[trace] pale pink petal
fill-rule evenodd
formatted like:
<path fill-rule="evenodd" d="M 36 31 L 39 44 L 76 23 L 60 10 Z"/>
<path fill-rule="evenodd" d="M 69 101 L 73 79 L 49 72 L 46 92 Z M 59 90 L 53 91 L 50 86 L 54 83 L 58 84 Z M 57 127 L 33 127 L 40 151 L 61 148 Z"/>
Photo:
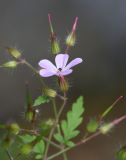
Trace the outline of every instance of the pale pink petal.
<path fill-rule="evenodd" d="M 49 60 L 45 59 L 43 60 L 42 60 L 38 63 L 40 67 L 45 69 L 49 71 L 49 72 L 56 73 L 57 71 L 57 69 Z"/>
<path fill-rule="evenodd" d="M 68 54 L 58 54 L 55 59 L 55 62 L 58 70 L 59 68 L 63 69 L 66 65 L 68 61 L 69 57 L 69 55 Z"/>
<path fill-rule="evenodd" d="M 41 69 L 39 72 L 39 74 L 43 77 L 49 77 L 55 75 L 55 73 L 51 72 L 50 72 L 46 69 Z"/>
<path fill-rule="evenodd" d="M 71 74 L 73 71 L 74 70 L 70 69 L 68 70 L 59 72 L 55 75 L 59 76 L 63 76 Z"/>
<path fill-rule="evenodd" d="M 83 60 L 80 58 L 76 58 L 70 62 L 63 70 L 64 71 L 68 70 L 73 67 L 79 64 L 80 62 L 81 64 Z"/>

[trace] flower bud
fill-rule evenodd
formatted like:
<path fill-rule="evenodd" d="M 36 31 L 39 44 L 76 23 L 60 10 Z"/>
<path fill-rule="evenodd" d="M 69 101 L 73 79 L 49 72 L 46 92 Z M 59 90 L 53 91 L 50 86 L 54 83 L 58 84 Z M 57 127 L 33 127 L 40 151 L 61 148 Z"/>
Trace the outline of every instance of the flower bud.
<path fill-rule="evenodd" d="M 9 68 L 16 68 L 19 63 L 15 61 L 11 61 L 7 62 L 1 65 L 0 67 Z"/>
<path fill-rule="evenodd" d="M 43 91 L 43 92 L 45 95 L 53 98 L 56 97 L 57 94 L 55 90 L 49 88 L 45 88 Z"/>
<path fill-rule="evenodd" d="M 59 77 L 59 81 L 58 79 L 60 90 L 63 92 L 67 92 L 69 88 L 69 85 L 66 79 L 62 76 L 63 77 Z"/>
<path fill-rule="evenodd" d="M 126 146 L 125 146 L 121 148 L 117 153 L 117 160 L 126 160 Z"/>
<path fill-rule="evenodd" d="M 92 118 L 88 123 L 86 128 L 88 132 L 94 133 L 92 132 L 94 132 L 98 129 L 99 125 L 98 121 L 94 118 Z"/>
<path fill-rule="evenodd" d="M 58 54 L 60 52 L 60 48 L 59 43 L 57 39 L 54 35 L 51 35 L 51 52 L 54 54 Z"/>
<path fill-rule="evenodd" d="M 31 144 L 30 143 L 28 144 L 24 144 L 21 148 L 20 150 L 21 154 L 27 155 L 31 152 L 33 148 Z"/>
<path fill-rule="evenodd" d="M 7 47 L 6 48 L 10 55 L 17 59 L 21 57 L 21 53 L 15 48 Z"/>
<path fill-rule="evenodd" d="M 58 40 L 55 33 L 54 33 L 52 24 L 51 20 L 51 16 L 52 15 L 48 14 L 48 17 L 51 34 L 50 36 L 51 38 L 50 37 L 51 45 L 51 50 L 52 54 L 58 54 L 60 51 L 59 41 Z"/>
<path fill-rule="evenodd" d="M 67 36 L 66 41 L 67 46 L 72 47 L 74 46 L 76 41 L 76 37 L 75 33 L 72 33 L 72 32 Z"/>
<path fill-rule="evenodd" d="M 102 125 L 99 129 L 102 134 L 106 134 L 114 127 L 113 123 L 110 123 Z"/>
<path fill-rule="evenodd" d="M 75 35 L 77 23 L 78 19 L 78 17 L 76 17 L 73 25 L 72 30 L 69 34 L 66 39 L 66 45 L 69 47 L 73 47 L 75 45 L 76 41 L 76 33 Z"/>
<path fill-rule="evenodd" d="M 9 125 L 8 124 L 6 128 L 10 131 L 8 132 L 15 134 L 15 135 L 19 133 L 20 129 L 19 125 L 17 123 L 13 123 Z"/>
<path fill-rule="evenodd" d="M 33 111 L 28 111 L 25 113 L 25 117 L 27 121 L 32 122 L 33 120 L 34 115 Z"/>

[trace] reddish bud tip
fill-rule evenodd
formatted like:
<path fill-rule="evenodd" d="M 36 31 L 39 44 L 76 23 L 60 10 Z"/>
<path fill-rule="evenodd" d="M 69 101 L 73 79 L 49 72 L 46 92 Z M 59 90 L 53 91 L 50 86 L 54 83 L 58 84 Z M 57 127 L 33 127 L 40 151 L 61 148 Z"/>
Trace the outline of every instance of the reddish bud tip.
<path fill-rule="evenodd" d="M 75 32 L 76 30 L 78 19 L 78 17 L 76 17 L 72 28 L 72 32 Z"/>
<path fill-rule="evenodd" d="M 51 16 L 51 14 L 48 14 L 48 19 L 50 28 L 52 35 L 54 33 L 52 25 Z"/>

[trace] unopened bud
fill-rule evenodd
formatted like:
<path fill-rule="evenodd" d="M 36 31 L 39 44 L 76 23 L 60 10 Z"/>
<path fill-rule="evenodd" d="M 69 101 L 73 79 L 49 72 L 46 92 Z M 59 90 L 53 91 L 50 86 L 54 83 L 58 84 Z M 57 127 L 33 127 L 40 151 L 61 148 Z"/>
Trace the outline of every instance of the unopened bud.
<path fill-rule="evenodd" d="M 58 38 L 52 37 L 51 38 L 51 52 L 54 54 L 58 54 L 60 52 L 60 48 L 59 43 L 57 39 Z M 53 35 L 52 34 L 52 36 L 53 36 Z"/>
<path fill-rule="evenodd" d="M 33 121 L 34 113 L 33 111 L 28 111 L 25 113 L 25 117 L 27 121 L 32 122 Z"/>
<path fill-rule="evenodd" d="M 75 45 L 76 40 L 76 36 L 74 32 L 73 34 L 72 32 L 67 36 L 66 41 L 67 46 L 71 47 Z"/>
<path fill-rule="evenodd" d="M 76 33 L 76 29 L 78 18 L 77 16 L 75 19 L 75 21 L 73 25 L 72 30 L 69 34 L 66 39 L 66 45 L 70 47 L 73 47 L 75 45 L 76 41 L 76 35 L 75 31 Z"/>
<path fill-rule="evenodd" d="M 20 129 L 19 125 L 17 123 L 13 123 L 9 125 L 7 125 L 7 130 L 8 128 L 9 132 L 15 134 L 15 135 L 19 133 Z"/>
<path fill-rule="evenodd" d="M 86 128 L 88 132 L 92 132 L 91 133 L 96 131 L 98 129 L 99 125 L 98 121 L 94 118 L 92 118 L 88 123 Z"/>
<path fill-rule="evenodd" d="M 62 76 L 63 77 L 59 77 L 59 81 L 58 79 L 60 90 L 63 92 L 67 92 L 69 88 L 69 85 L 66 79 Z"/>
<path fill-rule="evenodd" d="M 51 19 L 51 15 L 49 13 L 48 15 L 48 19 L 51 33 L 50 37 L 52 38 L 50 38 L 51 44 L 51 50 L 52 54 L 58 54 L 60 51 L 59 41 L 58 40 L 55 33 L 54 32 Z"/>
<path fill-rule="evenodd" d="M 102 125 L 99 129 L 102 134 L 106 134 L 114 127 L 113 123 L 110 123 Z"/>
<path fill-rule="evenodd" d="M 6 48 L 10 55 L 17 59 L 21 57 L 21 53 L 15 48 L 7 47 Z"/>
<path fill-rule="evenodd" d="M 55 90 L 49 88 L 45 88 L 43 91 L 43 92 L 45 95 L 53 98 L 56 97 L 57 93 Z"/>
<path fill-rule="evenodd" d="M 7 68 L 16 68 L 19 63 L 15 61 L 11 61 L 7 62 L 1 65 L 0 67 Z"/>
<path fill-rule="evenodd" d="M 121 148 L 117 153 L 117 160 L 126 160 L 126 146 L 125 146 Z"/>
<path fill-rule="evenodd" d="M 31 144 L 24 144 L 21 148 L 20 150 L 21 154 L 27 155 L 31 153 L 29 152 L 31 152 L 33 147 L 32 146 Z"/>

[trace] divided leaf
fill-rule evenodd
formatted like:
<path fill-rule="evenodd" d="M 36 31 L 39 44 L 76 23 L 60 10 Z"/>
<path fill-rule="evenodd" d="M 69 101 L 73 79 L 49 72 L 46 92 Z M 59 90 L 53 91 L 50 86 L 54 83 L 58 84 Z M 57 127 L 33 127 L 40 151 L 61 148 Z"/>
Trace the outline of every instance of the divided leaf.
<path fill-rule="evenodd" d="M 81 95 L 74 104 L 73 102 L 72 109 L 71 111 L 68 111 L 67 115 L 67 119 L 62 121 L 61 120 L 61 125 L 60 125 L 63 135 L 59 133 L 56 133 L 54 136 L 54 137 L 57 141 L 61 143 L 65 143 L 67 145 L 72 145 L 70 146 L 74 145 L 72 141 L 69 141 L 73 138 L 77 136 L 80 132 L 81 131 L 77 130 L 77 128 L 81 123 L 83 119 L 82 114 L 84 113 L 83 98 Z"/>

